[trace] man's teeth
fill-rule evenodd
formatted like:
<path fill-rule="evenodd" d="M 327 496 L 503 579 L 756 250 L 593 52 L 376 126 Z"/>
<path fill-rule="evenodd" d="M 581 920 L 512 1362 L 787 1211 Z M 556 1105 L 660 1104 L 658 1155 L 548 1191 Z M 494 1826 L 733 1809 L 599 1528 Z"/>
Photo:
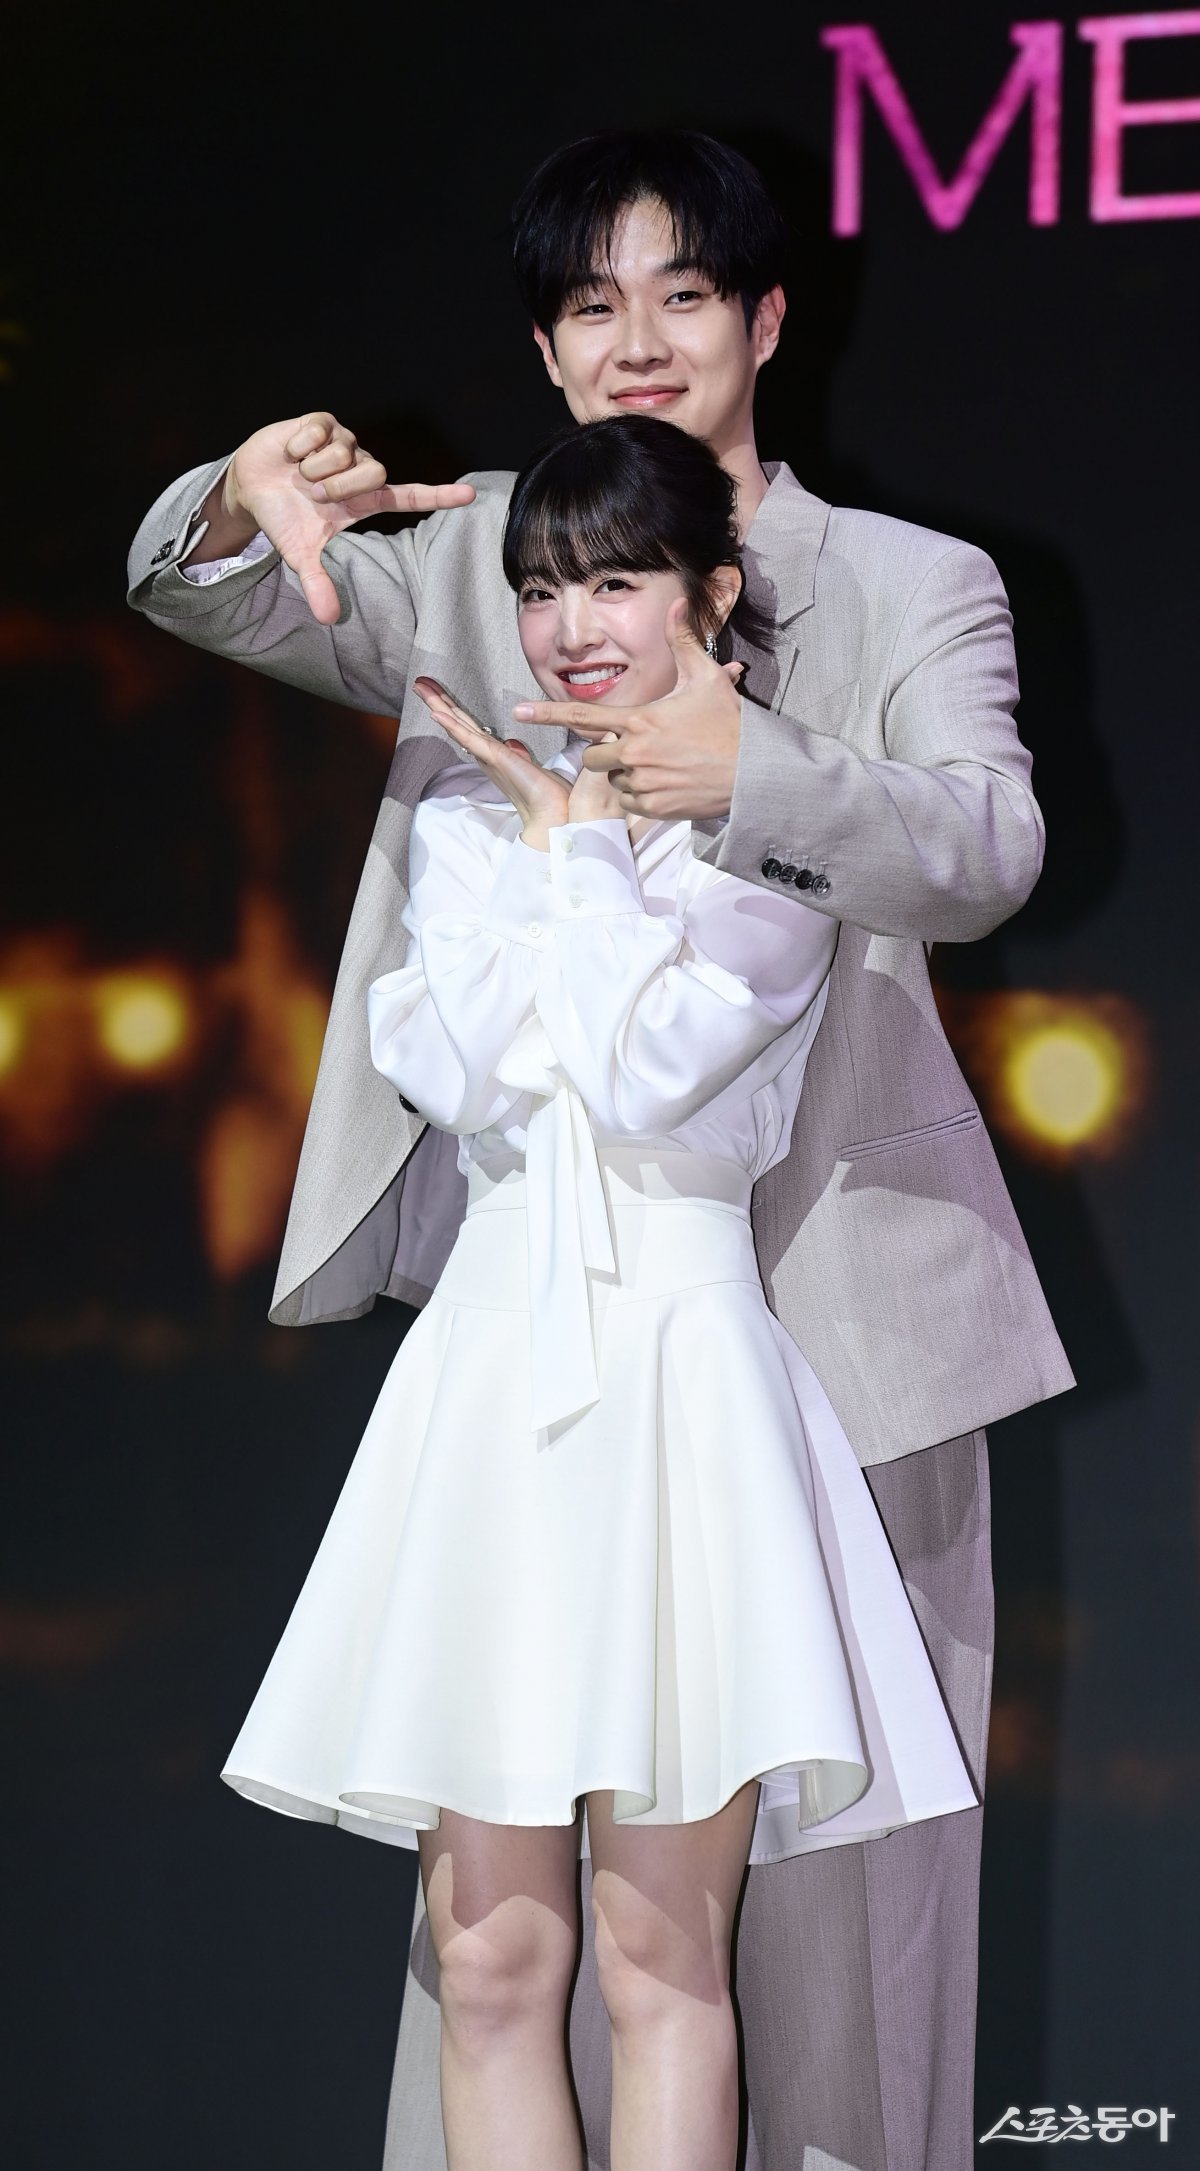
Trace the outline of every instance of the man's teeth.
<path fill-rule="evenodd" d="M 617 676 L 626 667 L 619 665 L 615 665 L 582 670 L 565 671 L 562 675 L 567 682 L 575 684 L 597 683 Z"/>

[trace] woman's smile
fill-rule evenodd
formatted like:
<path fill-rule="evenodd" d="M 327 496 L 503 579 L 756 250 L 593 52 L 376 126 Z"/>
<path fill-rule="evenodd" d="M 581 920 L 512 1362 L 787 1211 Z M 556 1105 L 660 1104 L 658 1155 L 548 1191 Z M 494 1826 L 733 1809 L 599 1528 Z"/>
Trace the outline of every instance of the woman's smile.
<path fill-rule="evenodd" d="M 556 674 L 562 684 L 574 698 L 586 700 L 600 700 L 617 687 L 627 667 L 621 662 L 604 663 L 581 667 L 565 667 Z"/>

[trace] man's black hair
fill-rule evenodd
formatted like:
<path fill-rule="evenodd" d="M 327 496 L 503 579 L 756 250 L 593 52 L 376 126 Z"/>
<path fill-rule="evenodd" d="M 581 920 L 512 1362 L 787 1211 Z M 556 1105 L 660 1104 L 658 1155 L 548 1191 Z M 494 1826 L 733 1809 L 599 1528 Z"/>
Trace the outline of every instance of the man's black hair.
<path fill-rule="evenodd" d="M 571 301 L 593 283 L 597 270 L 610 266 L 614 231 L 623 209 L 636 202 L 658 200 L 672 220 L 677 268 L 703 273 L 722 298 L 740 295 L 749 332 L 759 300 L 784 277 L 787 235 L 784 222 L 756 168 L 738 152 L 701 132 L 685 130 L 610 131 L 584 138 L 551 154 L 534 172 L 513 207 L 513 265 L 521 300 L 541 330 L 549 335 Z"/>
<path fill-rule="evenodd" d="M 735 482 L 702 440 L 666 421 L 643 415 L 612 415 L 571 429 L 536 454 L 519 473 L 513 489 L 503 537 L 503 569 L 515 592 L 534 582 L 556 588 L 616 573 L 676 572 L 683 584 L 692 628 L 699 638 L 717 630 L 708 581 L 719 566 L 743 567 L 737 531 Z M 753 646 L 770 646 L 770 620 L 746 598 L 744 582 L 729 621 Z"/>

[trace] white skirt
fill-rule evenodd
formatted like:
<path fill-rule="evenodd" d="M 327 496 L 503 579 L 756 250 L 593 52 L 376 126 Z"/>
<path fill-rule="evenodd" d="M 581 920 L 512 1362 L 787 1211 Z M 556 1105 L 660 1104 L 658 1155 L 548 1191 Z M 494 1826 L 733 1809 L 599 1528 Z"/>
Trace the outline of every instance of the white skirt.
<path fill-rule="evenodd" d="M 978 1800 L 868 1484 L 816 1375 L 764 1301 L 748 1212 L 724 1198 L 649 1197 L 622 1180 L 619 1153 L 601 1154 L 617 1259 L 616 1276 L 589 1278 L 601 1399 L 573 1420 L 531 1432 L 525 1186 L 519 1175 L 474 1197 L 435 1293 L 408 1332 L 385 1381 L 310 1571 L 221 1775 L 233 1789 L 277 1810 L 415 1848 L 417 1830 L 437 1828 L 442 1807 L 496 1824 L 569 1825 L 588 1790 L 613 1790 L 615 1820 L 645 1826 L 708 1818 L 751 1778 L 763 1781 L 750 1862 L 766 1862 L 974 1806 Z"/>

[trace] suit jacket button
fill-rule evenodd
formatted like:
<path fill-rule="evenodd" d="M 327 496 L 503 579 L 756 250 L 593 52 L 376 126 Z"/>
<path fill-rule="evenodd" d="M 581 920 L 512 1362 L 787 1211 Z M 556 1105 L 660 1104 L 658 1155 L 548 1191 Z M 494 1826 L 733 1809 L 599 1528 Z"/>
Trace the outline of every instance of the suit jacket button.
<path fill-rule="evenodd" d="M 151 565 L 157 565 L 165 561 L 169 556 L 176 539 L 172 536 L 154 553 L 150 561 Z"/>
<path fill-rule="evenodd" d="M 824 897 L 828 895 L 832 886 L 830 879 L 827 875 L 819 874 L 813 877 L 811 885 L 812 894 L 817 897 Z"/>
<path fill-rule="evenodd" d="M 814 878 L 810 869 L 802 868 L 795 876 L 795 886 L 802 891 L 807 890 L 814 887 Z"/>
<path fill-rule="evenodd" d="M 781 864 L 775 857 L 769 857 L 763 862 L 761 872 L 765 878 L 774 878 L 781 872 Z"/>
<path fill-rule="evenodd" d="M 794 865 L 784 864 L 778 868 L 779 879 L 785 883 L 793 883 L 796 877 L 797 871 Z"/>

